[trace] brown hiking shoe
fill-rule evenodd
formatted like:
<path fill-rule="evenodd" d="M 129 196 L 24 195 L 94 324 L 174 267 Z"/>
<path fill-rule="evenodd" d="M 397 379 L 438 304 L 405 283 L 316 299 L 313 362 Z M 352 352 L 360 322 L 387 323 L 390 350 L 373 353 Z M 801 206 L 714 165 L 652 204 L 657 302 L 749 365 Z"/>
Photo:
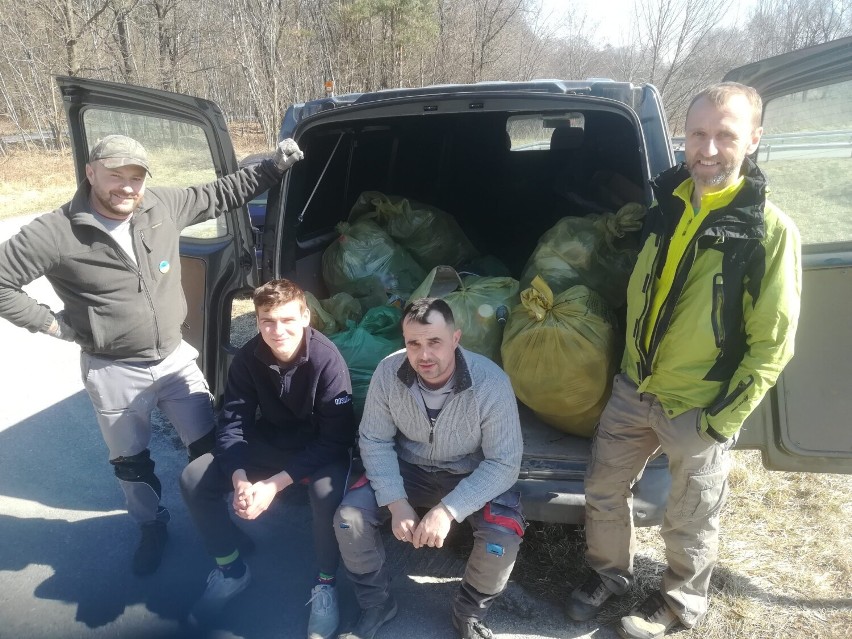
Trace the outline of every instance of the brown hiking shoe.
<path fill-rule="evenodd" d="M 661 639 L 671 629 L 679 624 L 679 619 L 664 600 L 661 592 L 656 591 L 628 615 L 622 618 L 617 629 L 620 636 L 626 639 Z"/>
<path fill-rule="evenodd" d="M 584 583 L 575 589 L 570 596 L 567 607 L 567 613 L 570 618 L 576 621 L 588 621 L 595 617 L 605 603 L 614 593 L 608 589 L 600 575 L 594 571 Z"/>

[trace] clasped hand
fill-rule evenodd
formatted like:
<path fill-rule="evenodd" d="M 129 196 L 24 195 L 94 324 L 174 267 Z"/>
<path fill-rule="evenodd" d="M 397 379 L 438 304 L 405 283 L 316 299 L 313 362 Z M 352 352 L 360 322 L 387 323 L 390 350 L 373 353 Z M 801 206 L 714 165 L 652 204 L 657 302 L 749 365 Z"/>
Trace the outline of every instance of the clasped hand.
<path fill-rule="evenodd" d="M 278 491 L 273 483 L 269 481 L 260 481 L 253 483 L 246 480 L 237 482 L 234 490 L 233 507 L 236 514 L 242 518 L 251 520 L 256 518 L 268 509 Z"/>
<path fill-rule="evenodd" d="M 441 548 L 451 527 L 452 519 L 447 510 L 440 504 L 432 508 L 421 521 L 414 510 L 406 500 L 400 500 L 389 505 L 392 516 L 392 530 L 395 537 L 402 541 L 412 543 L 416 549 L 425 546 Z"/>

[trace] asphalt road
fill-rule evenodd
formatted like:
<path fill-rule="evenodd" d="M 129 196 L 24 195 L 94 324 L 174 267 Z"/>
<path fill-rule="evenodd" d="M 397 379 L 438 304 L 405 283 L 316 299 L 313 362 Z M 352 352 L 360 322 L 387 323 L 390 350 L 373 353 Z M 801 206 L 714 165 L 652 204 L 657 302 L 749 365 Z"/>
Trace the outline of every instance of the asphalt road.
<path fill-rule="evenodd" d="M 129 560 L 138 538 L 137 527 L 123 511 L 123 496 L 114 477 L 79 372 L 77 346 L 26 331 L 0 319 L 0 344 L 3 352 L 0 423 L 0 639 L 153 638 L 194 636 L 184 622 L 193 601 L 200 595 L 211 567 L 178 493 L 177 479 L 186 459 L 172 431 L 158 422 L 151 448 L 164 487 L 164 502 L 171 510 L 170 537 L 163 564 L 155 575 L 137 579 L 129 572 Z M 314 572 L 307 500 L 303 492 L 295 491 L 254 522 L 239 522 L 257 544 L 257 552 L 248 559 L 254 578 L 251 588 L 226 607 L 218 625 L 203 635 L 219 639 L 234 637 L 300 639 L 306 636 L 307 602 Z M 463 571 L 464 559 L 451 549 L 415 549 L 387 538 L 388 558 L 395 574 L 393 586 L 400 608 L 399 616 L 380 631 L 378 639 L 404 636 L 408 639 L 454 638 L 449 616 L 450 601 Z M 535 600 L 513 582 L 488 616 L 496 637 L 512 639 L 616 637 L 611 629 L 567 621 L 561 609 Z M 339 575 L 342 621 L 346 623 L 357 615 L 357 606 L 344 574 Z M 35 298 L 57 310 L 61 304 L 43 278 L 25 288 Z M 0 241 L 7 239 L 32 217 L 0 221 Z"/>

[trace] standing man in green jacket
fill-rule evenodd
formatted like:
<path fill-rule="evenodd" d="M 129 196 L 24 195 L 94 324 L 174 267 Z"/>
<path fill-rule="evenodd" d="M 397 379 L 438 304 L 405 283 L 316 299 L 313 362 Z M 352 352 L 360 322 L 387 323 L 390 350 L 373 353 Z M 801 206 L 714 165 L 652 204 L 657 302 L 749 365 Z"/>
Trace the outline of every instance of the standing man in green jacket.
<path fill-rule="evenodd" d="M 775 382 L 792 355 L 801 293 L 800 237 L 794 223 L 766 199 L 766 178 L 747 156 L 755 151 L 761 138 L 762 101 L 754 88 L 730 82 L 714 85 L 699 93 L 691 102 L 686 119 L 685 163 L 659 175 L 652 183 L 657 201 L 649 214 L 648 234 L 629 282 L 625 355 L 593 442 L 592 460 L 585 477 L 587 560 L 594 573 L 569 597 L 568 614 L 577 621 L 593 618 L 609 596 L 626 593 L 633 581 L 634 540 L 631 489 L 649 460 L 664 452 L 668 457 L 672 484 L 661 532 L 666 548 L 667 566 L 660 589 L 619 622 L 618 630 L 622 637 L 645 639 L 661 637 L 678 624 L 692 628 L 707 612 L 709 581 L 718 556 L 719 517 L 726 497 L 730 450 L 744 421 Z"/>
<path fill-rule="evenodd" d="M 281 141 L 273 160 L 246 168 L 202 186 L 186 188 L 145 187 L 150 172 L 147 152 L 137 140 L 121 135 L 107 135 L 91 149 L 85 179 L 69 203 L 36 219 L 0 246 L 0 316 L 19 326 L 81 345 L 81 372 L 109 453 L 109 459 L 126 497 L 128 511 L 141 527 L 141 539 L 133 557 L 132 570 L 137 575 L 151 574 L 158 568 L 167 536 L 168 510 L 160 504 L 161 488 L 148 447 L 151 435 L 150 414 L 157 405 L 174 425 L 192 459 L 211 450 L 213 442 L 213 416 L 210 392 L 196 361 L 198 352 L 181 338 L 187 308 L 181 284 L 179 237 L 182 228 L 216 217 L 224 212 L 241 206 L 279 181 L 283 172 L 303 156 L 293 139 Z M 65 307 L 57 313 L 28 296 L 21 288 L 41 276 L 47 277 Z"/>

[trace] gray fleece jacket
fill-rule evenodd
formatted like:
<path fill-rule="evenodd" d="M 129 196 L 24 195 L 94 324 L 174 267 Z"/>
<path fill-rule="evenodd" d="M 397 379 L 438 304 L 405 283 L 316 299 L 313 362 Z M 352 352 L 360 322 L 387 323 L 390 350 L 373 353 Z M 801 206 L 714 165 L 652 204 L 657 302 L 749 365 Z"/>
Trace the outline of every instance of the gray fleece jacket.
<path fill-rule="evenodd" d="M 458 347 L 456 351 L 455 389 L 437 418 L 430 444 L 430 421 L 416 394 L 416 373 L 409 363 L 404 350 L 391 355 L 380 362 L 371 380 L 359 432 L 359 446 L 366 472 L 380 507 L 407 497 L 399 469 L 398 458 L 429 470 L 439 470 L 468 475 L 441 501 L 459 523 L 514 485 L 519 473 L 523 444 L 516 400 L 508 376 L 489 359 Z"/>
<path fill-rule="evenodd" d="M 77 334 L 76 340 L 83 350 L 92 354 L 118 360 L 145 361 L 164 359 L 179 345 L 187 307 L 181 284 L 179 236 L 182 229 L 243 205 L 281 179 L 281 173 L 270 160 L 241 170 L 204 185 L 187 188 L 153 187 L 146 189 L 143 200 L 133 214 L 131 225 L 132 240 L 138 265 L 131 260 L 90 211 L 88 181 L 82 183 L 71 201 L 53 212 L 40 216 L 0 246 L 0 316 L 33 332 L 48 330 L 55 316 L 52 311 L 26 294 L 21 287 L 44 274 L 64 304 L 65 320 Z"/>

